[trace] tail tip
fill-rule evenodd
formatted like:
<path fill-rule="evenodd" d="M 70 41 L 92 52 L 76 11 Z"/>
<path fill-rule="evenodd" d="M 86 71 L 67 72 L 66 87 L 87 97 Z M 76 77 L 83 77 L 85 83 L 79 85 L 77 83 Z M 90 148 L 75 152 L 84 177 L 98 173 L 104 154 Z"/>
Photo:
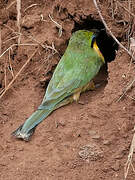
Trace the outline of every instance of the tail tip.
<path fill-rule="evenodd" d="M 23 125 L 20 126 L 20 127 L 11 133 L 11 135 L 19 139 L 21 139 L 25 141 L 29 141 L 30 139 L 30 138 L 34 132 L 35 128 L 31 129 L 28 133 L 22 132 L 21 131 Z"/>

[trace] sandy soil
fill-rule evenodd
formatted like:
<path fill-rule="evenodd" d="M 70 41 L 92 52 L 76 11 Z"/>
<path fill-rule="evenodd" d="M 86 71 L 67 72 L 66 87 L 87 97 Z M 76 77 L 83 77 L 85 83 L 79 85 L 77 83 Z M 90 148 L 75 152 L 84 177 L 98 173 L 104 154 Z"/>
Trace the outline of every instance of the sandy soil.
<path fill-rule="evenodd" d="M 127 160 L 129 149 L 133 135 L 133 130 L 135 118 L 135 101 L 126 96 L 116 103 L 126 85 L 134 78 L 134 63 L 129 68 L 130 58 L 123 50 L 119 50 L 114 61 L 108 65 L 108 73 L 103 69 L 99 77 L 104 83 L 93 91 L 86 92 L 81 97 L 82 104 L 73 103 L 59 109 L 54 112 L 36 128 L 35 134 L 30 142 L 20 141 L 11 137 L 11 133 L 30 116 L 33 111 L 39 106 L 44 94 L 47 85 L 52 75 L 54 69 L 59 61 L 60 57 L 64 52 L 67 46 L 67 42 L 73 31 L 83 28 L 88 29 L 92 24 L 93 20 L 100 20 L 97 12 L 91 0 L 71 0 L 73 1 L 59 0 L 32 0 L 26 1 L 22 0 L 22 4 L 21 13 L 22 13 L 21 30 L 22 35 L 21 39 L 21 43 L 26 44 L 38 43 L 40 46 L 25 46 L 13 47 L 10 52 L 11 62 L 14 74 L 16 74 L 22 66 L 37 48 L 37 51 L 30 62 L 1 100 L 0 107 L 0 179 L 3 180 L 34 180 L 38 179 L 45 180 L 101 180 L 122 180 L 124 176 L 124 166 Z M 2 53 L 11 45 L 17 43 L 16 32 L 18 31 L 16 23 L 17 12 L 15 3 L 10 7 L 12 0 L 6 1 L 2 0 L 0 4 L 0 22 L 2 41 Z M 112 5 L 107 1 L 100 1 L 101 5 L 102 13 L 107 23 L 117 38 L 127 45 L 127 41 L 126 36 L 129 18 L 128 14 L 121 8 L 115 9 L 117 13 L 112 13 Z M 9 68 L 8 52 L 0 59 L 0 90 L 4 89 L 5 66 L 6 64 L 6 75 L 7 85 L 12 79 L 12 74 Z M 48 17 L 49 13 L 57 23 L 61 24 L 63 29 L 62 36 L 59 38 L 59 29 Z M 127 180 L 135 180 L 135 175 L 130 167 Z M 49 48 L 43 48 L 43 46 L 52 46 L 53 43 L 59 54 Z M 129 96 L 134 96 L 134 84 L 132 88 L 128 93 Z M 127 1 L 121 1 L 122 5 L 127 7 Z M 102 22 L 97 24 L 102 27 Z M 135 165 L 135 161 L 133 157 L 133 165 Z M 114 15 L 115 21 L 111 16 Z"/>

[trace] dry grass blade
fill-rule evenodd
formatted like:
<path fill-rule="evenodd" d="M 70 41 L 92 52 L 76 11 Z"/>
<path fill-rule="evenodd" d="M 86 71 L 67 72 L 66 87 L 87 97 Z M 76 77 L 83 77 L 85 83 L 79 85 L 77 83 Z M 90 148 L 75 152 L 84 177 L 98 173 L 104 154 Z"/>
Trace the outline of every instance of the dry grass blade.
<path fill-rule="evenodd" d="M 18 38 L 18 34 L 17 36 L 15 36 L 4 41 L 2 44 L 4 44 L 14 39 Z"/>
<path fill-rule="evenodd" d="M 9 90 L 12 85 L 17 78 L 19 76 L 26 66 L 30 61 L 33 56 L 34 56 L 37 51 L 37 48 L 33 53 L 28 59 L 26 62 L 19 71 L 14 77 L 12 80 L 7 86 L 4 91 L 0 96 L 0 100 L 2 98 L 7 91 L 8 90 Z"/>
<path fill-rule="evenodd" d="M 127 97 L 135 101 L 135 98 L 126 94 L 125 94 Z"/>
<path fill-rule="evenodd" d="M 10 5 L 6 7 L 6 10 L 8 10 L 11 6 L 15 4 L 16 0 L 13 1 L 13 3 L 12 1 Z"/>
<path fill-rule="evenodd" d="M 10 54 L 11 49 L 9 49 L 9 68 L 8 68 L 13 78 L 14 78 L 14 74 L 12 66 L 11 59 L 10 57 L 11 53 Z"/>
<path fill-rule="evenodd" d="M 12 45 L 3 52 L 0 56 L 0 58 L 8 51 L 10 51 L 8 50 L 15 46 L 19 45 L 18 44 L 14 44 Z"/>
<path fill-rule="evenodd" d="M 127 179 L 127 176 L 129 171 L 130 165 L 131 165 L 134 172 L 135 172 L 135 170 L 132 163 L 132 159 L 135 148 L 135 133 L 134 133 L 132 141 L 130 148 L 130 149 L 127 162 L 126 162 L 124 170 L 124 176 L 125 180 Z M 135 126 L 134 129 L 135 131 Z"/>
<path fill-rule="evenodd" d="M 7 28 L 11 31 L 16 35 L 19 35 L 19 33 L 17 32 L 12 28 L 6 24 L 3 24 L 3 26 Z"/>
<path fill-rule="evenodd" d="M 130 38 L 130 46 L 129 51 L 131 52 L 132 56 L 133 57 L 134 57 L 135 53 L 135 39 L 134 38 Z M 131 68 L 131 66 L 133 62 L 133 58 L 132 57 L 131 59 L 127 73 L 128 74 Z"/>
<path fill-rule="evenodd" d="M 38 6 L 40 4 L 32 4 L 29 6 L 25 9 L 24 8 L 24 12 L 25 12 L 29 9 L 35 6 Z"/>
<path fill-rule="evenodd" d="M 135 57 L 133 57 L 132 53 L 121 44 L 118 40 L 113 34 L 107 25 L 103 17 L 97 4 L 96 0 L 93 0 L 94 4 L 96 8 L 103 23 L 105 27 L 113 38 L 118 44 L 118 45 L 126 51 L 133 59 L 134 61 L 135 59 Z"/>
<path fill-rule="evenodd" d="M 5 76 L 4 75 L 5 88 L 6 90 L 7 84 L 7 61 L 5 61 L 4 68 L 4 74 Z"/>
<path fill-rule="evenodd" d="M 21 0 L 17 0 L 17 19 L 18 33 L 20 34 L 21 31 L 21 27 L 20 23 L 21 19 Z M 21 38 L 21 34 L 20 36 L 19 34 L 18 40 L 18 44 L 20 44 Z"/>
<path fill-rule="evenodd" d="M 134 38 L 130 38 L 130 51 L 134 57 L 135 51 L 135 39 Z"/>
<path fill-rule="evenodd" d="M 63 36 L 62 35 L 62 26 L 55 21 L 51 16 L 49 13 L 49 17 L 54 24 L 55 22 L 56 27 L 60 28 L 59 29 L 59 37 Z"/>

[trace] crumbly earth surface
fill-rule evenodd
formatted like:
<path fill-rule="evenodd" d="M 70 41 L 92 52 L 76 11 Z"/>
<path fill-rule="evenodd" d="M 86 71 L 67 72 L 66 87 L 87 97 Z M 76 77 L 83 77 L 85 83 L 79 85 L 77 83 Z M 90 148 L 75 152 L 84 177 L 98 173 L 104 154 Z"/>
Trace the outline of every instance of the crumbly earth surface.
<path fill-rule="evenodd" d="M 8 0 L 10 1 L 1 0 L 0 5 L 0 13 L 1 48 L 1 52 L 3 52 L 12 45 L 12 48 L 3 55 L 0 60 L 0 90 L 10 83 L 12 79 L 36 49 L 35 54 L 11 87 L 0 100 L 0 180 L 37 180 L 70 180 L 122 180 L 124 177 L 124 169 L 128 156 L 130 146 L 134 132 L 135 116 L 134 84 L 123 98 L 118 103 L 117 101 L 124 89 L 134 78 L 134 65 L 129 57 L 123 50 L 119 50 L 114 61 L 108 64 L 108 71 L 104 67 L 98 77 L 99 86 L 93 91 L 87 92 L 81 95 L 81 104 L 73 103 L 59 109 L 54 112 L 38 126 L 30 142 L 26 142 L 12 138 L 11 133 L 29 117 L 40 104 L 44 95 L 45 90 L 55 68 L 66 48 L 68 40 L 74 30 L 81 28 L 81 24 L 88 19 L 92 23 L 93 20 L 100 20 L 92 0 L 27 0 L 29 1 L 22 0 L 21 13 L 21 43 L 24 45 L 15 46 L 14 44 L 18 43 L 18 35 L 16 1 Z M 102 14 L 115 36 L 121 40 L 124 45 L 127 46 L 127 41 L 126 37 L 129 25 L 128 22 L 132 22 L 132 18 L 120 5 L 112 4 L 114 1 L 100 1 L 100 6 Z M 130 166 L 127 179 L 130 180 L 135 180 L 135 174 Z M 119 1 L 123 6 L 128 7 L 128 1 Z M 135 166 L 135 160 L 133 154 L 132 164 Z M 62 36 L 61 32 L 59 24 L 62 26 Z M 131 10 L 135 11 L 133 5 Z"/>

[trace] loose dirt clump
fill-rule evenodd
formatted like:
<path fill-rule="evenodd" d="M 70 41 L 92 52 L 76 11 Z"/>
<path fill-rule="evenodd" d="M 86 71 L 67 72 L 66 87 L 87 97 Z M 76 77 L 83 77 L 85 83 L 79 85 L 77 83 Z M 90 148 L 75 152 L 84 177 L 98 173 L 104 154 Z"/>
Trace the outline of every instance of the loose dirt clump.
<path fill-rule="evenodd" d="M 102 179 L 107 180 L 119 180 L 124 179 L 124 168 L 128 155 L 130 146 L 134 131 L 133 130 L 135 122 L 135 111 L 134 84 L 128 90 L 122 98 L 118 101 L 124 90 L 134 79 L 134 64 L 129 56 L 121 48 L 118 52 L 115 60 L 102 69 L 98 77 L 97 82 L 102 82 L 100 86 L 93 91 L 85 92 L 81 97 L 82 104 L 73 103 L 59 109 L 54 112 L 44 121 L 37 127 L 34 135 L 29 143 L 17 140 L 11 137 L 11 133 L 32 114 L 40 104 L 44 95 L 45 90 L 54 70 L 65 50 L 67 46 L 68 40 L 73 32 L 79 29 L 85 29 L 96 28 L 100 29 L 104 28 L 97 11 L 92 0 L 74 0 L 70 1 L 62 0 L 32 0 L 26 1 L 22 0 L 21 5 L 20 34 L 18 34 L 17 19 L 16 1 L 6 1 L 2 0 L 0 4 L 0 82 L 0 96 L 4 90 L 13 79 L 26 62 L 28 62 L 22 71 L 0 100 L 0 136 L 1 140 L 0 145 L 0 179 L 5 180 L 20 179 L 31 180 L 29 179 L 62 180 L 66 179 L 81 180 L 98 180 Z M 108 26 L 117 39 L 120 40 L 125 47 L 129 47 L 130 37 L 135 38 L 135 25 L 134 17 L 135 7 L 133 1 L 107 1 L 100 1 L 100 8 L 103 16 Z M 131 165 L 128 173 L 127 180 L 135 180 L 135 175 Z M 134 155 L 131 164 L 135 166 Z M 20 35 L 20 43 L 18 46 L 18 38 Z M 6 54 L 2 55 L 3 51 Z"/>

